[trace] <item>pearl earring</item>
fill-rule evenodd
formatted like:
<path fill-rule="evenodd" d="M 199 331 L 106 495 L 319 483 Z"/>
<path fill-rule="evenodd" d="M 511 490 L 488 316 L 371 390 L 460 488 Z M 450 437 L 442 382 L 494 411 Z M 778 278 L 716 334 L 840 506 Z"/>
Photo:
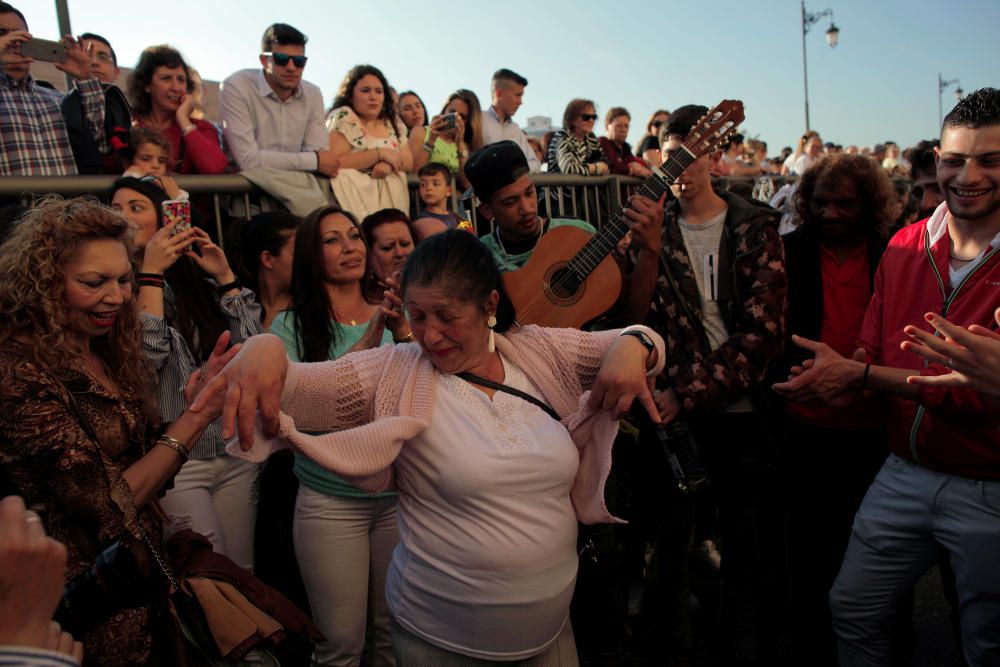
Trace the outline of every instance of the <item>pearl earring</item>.
<path fill-rule="evenodd" d="M 489 354 L 495 352 L 495 334 L 493 330 L 497 323 L 496 316 L 492 314 L 488 317 L 487 324 L 489 328 L 488 348 Z"/>

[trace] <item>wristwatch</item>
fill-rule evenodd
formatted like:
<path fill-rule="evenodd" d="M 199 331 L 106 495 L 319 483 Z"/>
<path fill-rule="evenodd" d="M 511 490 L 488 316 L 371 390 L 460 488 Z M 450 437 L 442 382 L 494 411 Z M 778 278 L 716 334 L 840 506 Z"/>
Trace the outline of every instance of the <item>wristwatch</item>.
<path fill-rule="evenodd" d="M 655 344 L 649 335 L 640 330 L 629 330 L 622 332 L 621 336 L 631 336 L 637 338 L 650 354 L 655 350 Z"/>

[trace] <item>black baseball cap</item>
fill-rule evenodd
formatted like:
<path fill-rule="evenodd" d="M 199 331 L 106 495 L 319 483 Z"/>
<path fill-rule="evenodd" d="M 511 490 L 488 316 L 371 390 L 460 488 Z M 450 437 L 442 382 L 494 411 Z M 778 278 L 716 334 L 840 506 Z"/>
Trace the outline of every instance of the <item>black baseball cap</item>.
<path fill-rule="evenodd" d="M 505 140 L 488 145 L 473 152 L 469 157 L 465 166 L 465 175 L 470 182 L 475 195 L 480 201 L 488 202 L 494 193 L 516 181 L 524 175 L 529 173 L 527 159 L 521 148 L 513 141 Z"/>

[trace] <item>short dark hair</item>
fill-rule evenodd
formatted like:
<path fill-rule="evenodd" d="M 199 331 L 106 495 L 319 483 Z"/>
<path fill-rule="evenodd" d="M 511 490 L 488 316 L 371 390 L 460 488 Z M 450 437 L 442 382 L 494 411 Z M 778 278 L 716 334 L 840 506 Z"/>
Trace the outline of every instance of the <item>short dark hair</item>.
<path fill-rule="evenodd" d="M 940 146 L 940 142 L 938 139 L 921 141 L 911 149 L 910 154 L 911 169 L 910 176 L 914 181 L 922 173 L 936 174 L 936 167 L 934 153 L 934 149 Z"/>
<path fill-rule="evenodd" d="M 400 293 L 404 295 L 409 286 L 440 286 L 461 301 L 485 304 L 494 289 L 500 296 L 496 314 L 497 323 L 493 330 L 499 333 L 507 331 L 515 322 L 515 309 L 504 288 L 504 284 L 492 252 L 474 235 L 463 230 L 453 229 L 430 237 L 417 244 L 413 252 L 407 259 L 401 278 Z"/>
<path fill-rule="evenodd" d="M 837 153 L 824 157 L 814 164 L 800 177 L 794 200 L 795 211 L 804 224 L 809 224 L 814 217 L 809 203 L 820 179 L 848 179 L 855 183 L 861 204 L 862 228 L 868 233 L 876 233 L 884 239 L 895 220 L 895 209 L 897 198 L 891 181 L 882 166 L 866 156 Z"/>
<path fill-rule="evenodd" d="M 112 57 L 113 62 L 116 67 L 118 66 L 117 56 L 115 51 L 109 41 L 102 36 L 94 33 L 82 33 L 80 36 L 80 41 L 87 40 L 91 40 L 98 41 L 107 46 Z"/>
<path fill-rule="evenodd" d="M 631 116 L 627 109 L 619 106 L 615 106 L 608 109 L 608 110 L 605 116 L 605 125 L 609 125 L 614 119 L 620 116 L 624 116 L 631 120 Z"/>
<path fill-rule="evenodd" d="M 236 268 L 243 282 L 257 294 L 259 285 L 260 259 L 264 251 L 268 252 L 273 256 L 280 254 L 283 247 L 292 240 L 295 232 L 302 221 L 297 215 L 283 211 L 262 212 L 241 224 L 238 242 Z"/>
<path fill-rule="evenodd" d="M 947 127 L 964 127 L 972 129 L 989 126 L 1000 125 L 1000 90 L 990 87 L 983 87 L 962 98 L 944 118 L 942 130 Z"/>
<path fill-rule="evenodd" d="M 685 139 L 698 120 L 708 112 L 708 108 L 701 105 L 684 105 L 671 112 L 668 121 L 660 127 L 658 140 L 659 139 L 661 147 L 666 143 L 667 139 L 670 135 L 675 135 Z"/>
<path fill-rule="evenodd" d="M 528 86 L 528 80 L 524 77 L 509 69 L 501 68 L 494 73 L 492 77 L 492 83 L 495 89 L 500 81 L 511 82 L 524 86 Z"/>
<path fill-rule="evenodd" d="M 292 45 L 305 46 L 308 38 L 301 32 L 292 26 L 282 23 L 275 23 L 268 27 L 263 34 L 261 42 L 261 52 L 272 52 L 274 44 Z"/>
<path fill-rule="evenodd" d="M 191 93 L 194 89 L 194 84 L 191 78 L 189 68 L 180 52 L 167 45 L 149 46 L 143 51 L 137 64 L 128 81 L 128 91 L 132 103 L 134 116 L 140 118 L 148 116 L 151 111 L 151 96 L 145 89 L 151 82 L 156 69 L 161 66 L 170 69 L 182 67 L 187 79 L 186 92 Z"/>
<path fill-rule="evenodd" d="M 22 12 L 13 6 L 5 2 L 0 1 L 0 14 L 12 13 L 18 16 L 27 28 L 27 22 Z"/>
<path fill-rule="evenodd" d="M 448 167 L 438 162 L 429 162 L 419 169 L 418 174 L 419 177 L 426 176 L 431 176 L 437 174 L 442 175 L 445 180 L 446 184 L 451 185 L 453 180 L 452 173 Z"/>

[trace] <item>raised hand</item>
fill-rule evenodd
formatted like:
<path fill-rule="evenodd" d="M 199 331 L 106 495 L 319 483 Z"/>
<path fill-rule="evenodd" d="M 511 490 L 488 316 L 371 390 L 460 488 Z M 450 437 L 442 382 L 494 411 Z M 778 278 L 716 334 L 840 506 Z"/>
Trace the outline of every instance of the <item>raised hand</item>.
<path fill-rule="evenodd" d="M 210 236 L 201 228 L 193 227 L 191 240 L 200 250 L 200 255 L 189 248 L 183 252 L 220 285 L 228 284 L 236 279 L 232 271 L 222 248 L 212 242 Z"/>
<path fill-rule="evenodd" d="M 966 387 L 991 396 L 1000 397 L 1000 334 L 979 325 L 971 325 L 967 330 L 934 313 L 926 313 L 925 318 L 943 337 L 936 336 L 916 327 L 908 326 L 903 331 L 914 340 L 901 342 L 901 348 L 930 362 L 949 368 L 950 372 L 939 375 L 914 375 L 907 378 L 908 384 L 949 387 Z M 1000 325 L 1000 307 L 995 312 L 995 319 Z"/>
<path fill-rule="evenodd" d="M 172 222 L 165 225 L 156 232 L 146 244 L 143 255 L 141 271 L 145 273 L 152 273 L 161 274 L 172 266 L 192 242 L 195 237 L 195 228 L 180 231 L 176 234 L 173 233 L 178 223 Z"/>
<path fill-rule="evenodd" d="M 65 35 L 61 41 L 66 49 L 67 59 L 61 63 L 55 63 L 56 68 L 70 75 L 75 79 L 80 80 L 86 79 L 92 77 L 90 59 L 82 45 L 82 40 L 75 38 L 71 35 Z"/>

